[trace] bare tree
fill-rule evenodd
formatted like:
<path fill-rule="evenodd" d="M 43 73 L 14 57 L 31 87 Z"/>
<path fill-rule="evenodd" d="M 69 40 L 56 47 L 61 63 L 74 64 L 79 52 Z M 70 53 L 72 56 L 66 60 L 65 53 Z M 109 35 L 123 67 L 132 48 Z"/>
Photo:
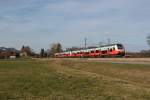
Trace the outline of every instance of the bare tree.
<path fill-rule="evenodd" d="M 84 48 L 73 46 L 75 47 L 67 48 L 66 47 L 66 51 L 74 51 L 84 49 Z"/>
<path fill-rule="evenodd" d="M 45 57 L 45 53 L 44 49 L 41 49 L 40 53 L 40 57 Z"/>
<path fill-rule="evenodd" d="M 62 52 L 62 47 L 60 43 L 53 43 L 50 49 L 50 56 L 52 56 L 53 57 L 55 53 L 59 53 Z"/>

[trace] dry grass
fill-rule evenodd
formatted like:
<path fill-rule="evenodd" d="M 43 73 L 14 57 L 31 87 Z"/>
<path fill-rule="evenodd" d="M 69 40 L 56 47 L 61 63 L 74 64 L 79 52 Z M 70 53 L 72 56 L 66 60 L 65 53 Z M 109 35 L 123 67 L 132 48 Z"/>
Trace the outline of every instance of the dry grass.
<path fill-rule="evenodd" d="M 75 60 L 76 61 L 70 60 L 52 59 L 50 60 L 29 60 L 23 61 L 25 60 L 13 61 L 0 61 L 0 99 L 3 100 L 41 100 L 150 100 L 150 68 L 148 65 L 130 64 L 115 64 L 111 63 L 93 62 L 87 62 Z"/>

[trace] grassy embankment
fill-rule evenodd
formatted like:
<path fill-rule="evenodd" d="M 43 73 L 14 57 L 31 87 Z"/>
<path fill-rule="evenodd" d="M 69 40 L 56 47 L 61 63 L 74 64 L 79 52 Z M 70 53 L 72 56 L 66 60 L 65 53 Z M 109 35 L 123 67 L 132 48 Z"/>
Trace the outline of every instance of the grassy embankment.
<path fill-rule="evenodd" d="M 8 100 L 6 99 L 13 100 L 51 100 L 150 100 L 150 69 L 149 65 L 123 64 L 117 64 L 97 62 L 69 61 L 65 60 L 61 60 L 48 60 L 47 61 L 29 60 L 0 61 L 0 100 Z"/>

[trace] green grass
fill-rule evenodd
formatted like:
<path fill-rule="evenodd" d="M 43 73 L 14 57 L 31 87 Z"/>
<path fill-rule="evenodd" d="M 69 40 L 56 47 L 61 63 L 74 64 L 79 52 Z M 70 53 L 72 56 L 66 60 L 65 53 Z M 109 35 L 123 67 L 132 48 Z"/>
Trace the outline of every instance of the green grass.
<path fill-rule="evenodd" d="M 0 100 L 150 100 L 150 69 L 149 65 L 124 64 L 114 64 L 110 63 L 90 62 L 79 61 L 65 60 L 42 60 L 25 60 L 21 60 L 5 61 L 1 60 L 0 63 Z"/>

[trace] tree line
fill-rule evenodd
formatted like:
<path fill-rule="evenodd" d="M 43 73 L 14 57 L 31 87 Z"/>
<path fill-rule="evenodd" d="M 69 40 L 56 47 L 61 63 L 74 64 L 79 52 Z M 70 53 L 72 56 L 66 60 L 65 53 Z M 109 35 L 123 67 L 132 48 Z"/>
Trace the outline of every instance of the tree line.
<path fill-rule="evenodd" d="M 50 48 L 46 50 L 43 48 L 40 50 L 40 53 L 36 53 L 32 50 L 34 49 L 32 49 L 28 46 L 22 46 L 21 50 L 20 51 L 20 56 L 25 57 L 30 57 L 28 56 L 40 58 L 50 57 L 54 57 L 55 52 L 56 53 L 59 53 L 63 51 L 62 48 L 61 44 L 59 43 L 54 43 L 52 44 L 51 44 Z"/>
<path fill-rule="evenodd" d="M 43 47 L 40 51 L 40 53 L 35 53 L 33 49 L 29 46 L 25 46 L 23 45 L 20 50 L 17 50 L 13 48 L 8 48 L 0 47 L 0 59 L 9 58 L 10 56 L 23 57 L 34 57 L 41 58 L 50 57 L 54 57 L 54 54 L 57 53 L 63 52 L 62 46 L 61 43 L 55 43 L 51 44 L 50 48 L 46 50 Z M 150 49 L 146 50 L 142 50 L 139 52 L 126 52 L 126 55 L 129 55 L 131 57 L 150 57 Z M 71 51 L 84 49 L 84 47 L 74 47 L 74 46 L 70 48 L 65 48 L 67 49 L 63 51 Z M 148 35 L 146 39 L 147 43 L 149 46 L 150 48 L 150 35 Z M 93 46 L 88 46 L 90 47 L 86 47 L 89 48 L 93 48 Z"/>

